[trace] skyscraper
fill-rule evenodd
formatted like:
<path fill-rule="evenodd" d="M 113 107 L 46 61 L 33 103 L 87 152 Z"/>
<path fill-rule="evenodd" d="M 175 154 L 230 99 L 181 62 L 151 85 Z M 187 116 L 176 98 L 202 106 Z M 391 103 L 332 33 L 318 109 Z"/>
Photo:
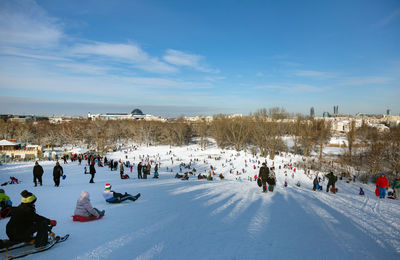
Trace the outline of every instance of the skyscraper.
<path fill-rule="evenodd" d="M 314 107 L 311 107 L 310 112 L 310 117 L 314 117 L 315 115 Z"/>
<path fill-rule="evenodd" d="M 337 115 L 338 113 L 338 105 L 334 106 L 334 115 Z"/>

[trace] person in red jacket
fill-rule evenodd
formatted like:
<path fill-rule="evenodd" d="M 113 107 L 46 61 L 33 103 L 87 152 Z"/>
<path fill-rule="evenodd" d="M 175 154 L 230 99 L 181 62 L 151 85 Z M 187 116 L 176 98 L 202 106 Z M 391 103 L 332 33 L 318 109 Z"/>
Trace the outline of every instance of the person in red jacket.
<path fill-rule="evenodd" d="M 379 192 L 380 198 L 385 198 L 386 193 L 386 189 L 388 189 L 389 185 L 388 179 L 386 178 L 384 173 L 381 173 L 381 176 L 378 177 L 377 180 L 376 184 L 379 189 Z"/>

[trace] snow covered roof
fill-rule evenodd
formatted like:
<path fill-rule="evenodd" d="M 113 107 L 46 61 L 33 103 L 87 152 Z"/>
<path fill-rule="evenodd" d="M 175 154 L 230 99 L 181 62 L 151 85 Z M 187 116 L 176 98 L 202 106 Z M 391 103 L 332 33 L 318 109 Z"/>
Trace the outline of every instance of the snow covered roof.
<path fill-rule="evenodd" d="M 80 148 L 75 148 L 70 150 L 67 152 L 74 154 L 74 153 L 79 154 L 83 154 L 89 151 L 88 149 Z"/>
<path fill-rule="evenodd" d="M 22 144 L 19 142 L 11 142 L 7 140 L 3 139 L 5 140 L 1 140 L 0 142 L 0 146 L 14 146 Z"/>

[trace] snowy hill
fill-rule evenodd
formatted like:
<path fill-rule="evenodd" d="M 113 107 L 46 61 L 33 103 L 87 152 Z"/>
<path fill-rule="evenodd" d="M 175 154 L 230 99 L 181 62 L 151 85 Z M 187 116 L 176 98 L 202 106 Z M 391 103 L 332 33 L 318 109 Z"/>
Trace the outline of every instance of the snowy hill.
<path fill-rule="evenodd" d="M 277 157 L 274 161 L 278 183 L 273 193 L 262 193 L 260 187 L 248 179 L 258 173 L 258 161 L 264 158 L 254 158 L 249 154 L 214 148 L 203 150 L 195 145 L 180 148 L 163 146 L 153 147 L 141 147 L 137 150 L 126 150 L 106 155 L 110 158 L 138 163 L 140 154 L 161 163 L 159 179 L 138 180 L 136 171 L 124 170 L 132 178 L 121 181 L 118 171 L 111 171 L 107 168 L 96 167 L 95 184 L 89 184 L 90 175 L 83 173 L 84 161 L 81 166 L 77 163 L 61 164 L 67 177 L 58 188 L 53 185 L 52 172 L 55 162 L 40 162 L 44 169 L 44 187 L 33 187 L 32 176 L 33 163 L 8 164 L 0 167 L 0 183 L 6 182 L 13 175 L 23 183 L 3 187 L 16 206 L 22 197 L 18 194 L 25 188 L 39 197 L 36 203 L 37 213 L 59 222 L 53 230 L 58 234 L 72 234 L 67 241 L 45 252 L 27 257 L 26 259 L 314 259 L 400 259 L 400 214 L 399 201 L 377 198 L 374 193 L 374 186 L 338 181 L 337 186 L 340 191 L 336 194 L 312 191 L 312 178 L 306 176 L 303 171 L 297 170 L 292 179 L 293 170 L 278 168 L 297 158 L 291 157 Z M 77 200 L 82 190 L 90 192 L 92 205 L 106 212 L 102 220 L 84 223 L 73 222 L 72 217 Z M 214 177 L 214 181 L 199 180 L 191 174 L 188 182 L 173 178 L 180 170 L 179 163 L 190 163 L 190 158 L 198 173 L 207 174 L 212 164 L 217 174 L 224 173 L 225 180 Z M 102 196 L 105 183 L 111 183 L 116 191 L 142 195 L 138 201 L 107 205 Z M 6 238 L 5 227 L 9 219 L 2 219 L 0 223 L 0 238 Z M 358 196 L 359 187 L 363 187 L 366 196 Z M 289 182 L 288 188 L 282 185 L 285 179 Z M 294 184 L 298 181 L 302 184 L 299 188 Z M 182 166 L 182 172 L 189 171 Z M 273 164 L 268 159 L 268 166 Z"/>

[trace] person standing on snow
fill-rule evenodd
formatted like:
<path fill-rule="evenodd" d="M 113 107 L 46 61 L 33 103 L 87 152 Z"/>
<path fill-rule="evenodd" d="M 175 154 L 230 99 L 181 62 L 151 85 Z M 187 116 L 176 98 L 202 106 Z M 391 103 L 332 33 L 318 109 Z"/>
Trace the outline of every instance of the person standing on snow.
<path fill-rule="evenodd" d="M 328 182 L 326 192 L 330 192 L 329 191 L 330 186 L 332 186 L 335 191 L 335 184 L 337 180 L 337 177 L 332 173 L 334 172 L 331 172 L 325 176 L 328 178 Z"/>
<path fill-rule="evenodd" d="M 94 183 L 94 177 L 96 172 L 95 167 L 95 161 L 92 161 L 90 165 L 89 171 L 91 175 L 91 179 L 90 179 L 89 183 Z"/>
<path fill-rule="evenodd" d="M 395 192 L 395 196 L 397 200 L 400 198 L 400 177 L 396 177 L 394 182 L 393 184 L 393 188 Z"/>
<path fill-rule="evenodd" d="M 36 196 L 26 190 L 21 193 L 22 199 L 22 203 L 18 207 L 12 208 L 11 214 L 11 218 L 6 227 L 6 231 L 7 235 L 11 241 L 16 243 L 25 242 L 29 242 L 33 239 L 35 239 L 35 243 L 35 247 L 39 247 L 47 245 L 48 240 L 48 232 L 51 226 L 56 226 L 57 222 L 55 220 L 51 220 L 37 214 L 35 208 Z M 32 236 L 37 232 L 37 234 L 35 238 Z"/>
<path fill-rule="evenodd" d="M 39 183 L 41 187 L 42 185 L 42 176 L 44 172 L 42 167 L 36 160 L 33 170 L 33 181 L 35 185 L 34 185 L 36 188 L 37 184 L 37 180 Z"/>
<path fill-rule="evenodd" d="M 381 198 L 385 198 L 386 194 L 386 189 L 390 188 L 389 187 L 389 183 L 387 178 L 386 178 L 384 173 L 381 173 L 381 176 L 378 177 L 377 180 L 376 184 L 379 189 L 379 197 Z"/>
<path fill-rule="evenodd" d="M 319 187 L 319 181 L 318 176 L 317 174 L 313 181 L 313 190 L 316 191 Z"/>
<path fill-rule="evenodd" d="M 142 162 L 139 162 L 138 166 L 137 167 L 138 175 L 138 179 L 142 179 L 142 169 L 143 165 L 142 167 Z"/>
<path fill-rule="evenodd" d="M 60 178 L 63 174 L 63 169 L 60 165 L 58 161 L 57 160 L 56 165 L 53 169 L 53 179 L 56 187 L 59 187 L 60 182 Z"/>
<path fill-rule="evenodd" d="M 263 192 L 267 192 L 267 180 L 269 176 L 269 171 L 268 166 L 267 168 L 265 161 L 260 168 L 258 178 L 260 178 L 262 183 Z"/>
<path fill-rule="evenodd" d="M 120 163 L 120 175 L 121 179 L 123 179 L 124 173 L 124 166 L 122 160 Z"/>

